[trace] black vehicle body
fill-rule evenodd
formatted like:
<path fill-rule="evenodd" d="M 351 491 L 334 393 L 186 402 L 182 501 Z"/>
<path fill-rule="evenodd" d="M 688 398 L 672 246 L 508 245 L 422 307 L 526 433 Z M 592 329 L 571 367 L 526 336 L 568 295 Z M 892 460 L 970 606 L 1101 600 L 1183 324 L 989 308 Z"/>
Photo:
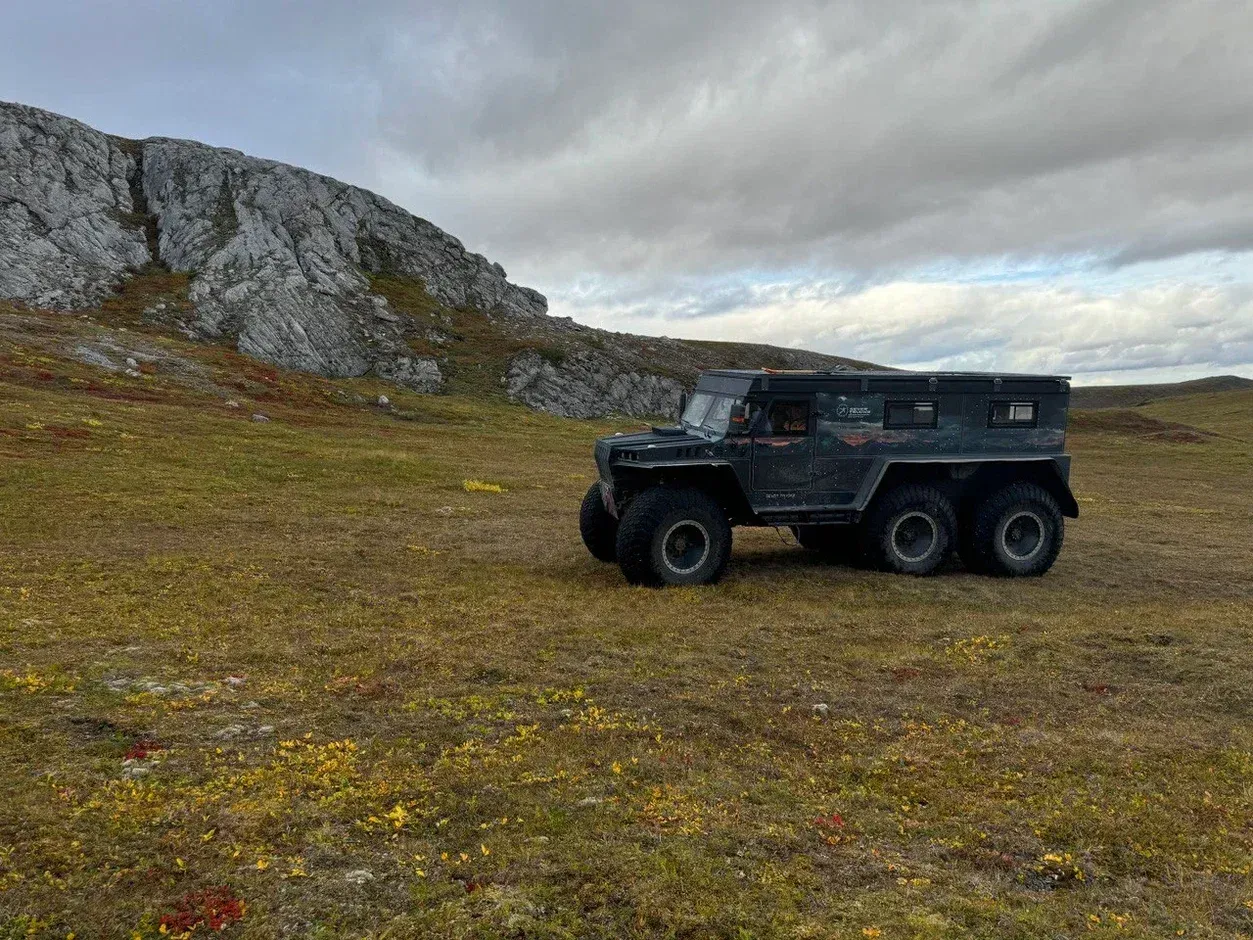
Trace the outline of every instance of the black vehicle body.
<path fill-rule="evenodd" d="M 720 370 L 703 373 L 696 389 L 762 406 L 764 411 L 775 401 L 797 401 L 809 404 L 808 433 L 763 434 L 760 428 L 739 427 L 712 439 L 677 427 L 597 440 L 595 454 L 609 509 L 614 515 L 636 492 L 659 483 L 699 482 L 703 487 L 714 487 L 733 524 L 766 526 L 856 522 L 883 485 L 901 478 L 951 482 L 954 495 L 981 491 L 997 477 L 1027 475 L 1041 483 L 1057 498 L 1064 515 L 1075 519 L 1079 511 L 1068 484 L 1071 458 L 1064 451 L 1069 395 L 1068 377 L 958 373 L 858 372 L 824 373 L 773 373 L 762 371 Z M 934 426 L 888 427 L 886 422 L 887 403 L 933 403 Z M 1015 425 L 992 426 L 992 407 L 999 403 L 1036 405 L 1035 419 Z"/>
<path fill-rule="evenodd" d="M 1075 519 L 1079 509 L 1069 487 L 1070 457 L 1064 450 L 1070 387 L 1068 377 L 948 372 L 775 372 L 767 370 L 714 370 L 702 374 L 679 426 L 602 438 L 594 445 L 604 511 L 618 520 L 638 495 L 657 487 L 700 490 L 718 504 L 730 525 L 793 527 L 798 534 L 817 531 L 815 527 L 857 526 L 888 492 L 912 483 L 941 494 L 958 520 L 966 518 L 988 494 L 1013 483 L 1028 483 L 1044 491 L 1056 503 L 1050 510 Z"/>

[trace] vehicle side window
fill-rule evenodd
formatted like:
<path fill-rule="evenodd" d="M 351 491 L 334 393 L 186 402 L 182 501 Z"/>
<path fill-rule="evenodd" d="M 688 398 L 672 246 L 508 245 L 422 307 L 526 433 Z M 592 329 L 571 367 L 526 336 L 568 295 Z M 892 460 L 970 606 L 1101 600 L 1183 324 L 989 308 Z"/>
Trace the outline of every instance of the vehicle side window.
<path fill-rule="evenodd" d="M 1035 428 L 1038 423 L 1038 403 L 1022 401 L 995 401 L 990 404 L 988 426 L 995 428 L 1017 427 L 1024 428 Z"/>
<path fill-rule="evenodd" d="M 884 428 L 889 429 L 912 428 L 933 428 L 937 427 L 938 407 L 936 401 L 890 401 L 885 403 Z"/>
<path fill-rule="evenodd" d="M 760 436 L 789 437 L 804 437 L 809 435 L 809 401 L 786 401 L 776 400 L 770 404 L 768 412 L 755 432 Z"/>

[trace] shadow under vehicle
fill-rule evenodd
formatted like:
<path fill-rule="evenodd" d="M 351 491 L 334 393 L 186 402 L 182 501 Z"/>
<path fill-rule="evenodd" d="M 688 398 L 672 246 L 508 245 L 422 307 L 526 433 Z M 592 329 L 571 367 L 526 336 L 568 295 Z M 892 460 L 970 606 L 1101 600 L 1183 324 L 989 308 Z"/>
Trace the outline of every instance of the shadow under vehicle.
<path fill-rule="evenodd" d="M 599 477 L 584 497 L 579 521 L 583 540 L 594 558 L 619 564 L 629 582 L 647 585 L 712 583 L 722 575 L 730 555 L 733 526 L 788 526 L 802 546 L 850 563 L 917 575 L 931 575 L 955 550 L 969 570 L 999 576 L 1040 576 L 1052 566 L 1063 544 L 1064 517 L 1077 518 L 1079 509 L 1068 484 L 1071 457 L 1064 451 L 1070 385 L 1068 377 L 979 373 L 850 372 L 781 372 L 764 370 L 708 370 L 682 405 L 679 426 L 602 438 L 594 445 Z"/>

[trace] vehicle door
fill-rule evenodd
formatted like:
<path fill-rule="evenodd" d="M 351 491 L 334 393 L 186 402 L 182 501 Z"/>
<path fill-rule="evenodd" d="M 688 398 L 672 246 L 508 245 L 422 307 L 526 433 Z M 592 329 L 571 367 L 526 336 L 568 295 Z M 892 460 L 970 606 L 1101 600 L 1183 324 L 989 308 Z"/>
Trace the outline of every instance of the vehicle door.
<path fill-rule="evenodd" d="M 814 456 L 814 413 L 812 396 L 775 397 L 759 406 L 761 413 L 752 415 L 752 480 L 754 495 L 753 502 L 780 506 L 804 504 L 812 487 Z"/>

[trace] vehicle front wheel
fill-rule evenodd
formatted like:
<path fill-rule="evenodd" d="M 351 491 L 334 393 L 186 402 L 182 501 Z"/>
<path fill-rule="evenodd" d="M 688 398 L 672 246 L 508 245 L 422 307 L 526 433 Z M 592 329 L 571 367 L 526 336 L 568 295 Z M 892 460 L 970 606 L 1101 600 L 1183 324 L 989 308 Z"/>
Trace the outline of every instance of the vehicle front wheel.
<path fill-rule="evenodd" d="M 1008 485 L 991 495 L 976 508 L 969 542 L 977 570 L 999 576 L 1036 576 L 1044 574 L 1052 566 L 1061 550 L 1064 534 L 1064 522 L 1057 501 L 1041 486 L 1028 482 L 1016 482 Z"/>
<path fill-rule="evenodd" d="M 580 510 L 580 531 L 583 542 L 593 557 L 604 562 L 612 562 L 616 560 L 616 542 L 619 521 L 605 508 L 601 485 L 599 481 L 591 485 L 584 498 Z"/>
<path fill-rule="evenodd" d="M 717 502 L 702 490 L 657 487 L 645 491 L 631 501 L 622 516 L 616 539 L 617 560 L 628 583 L 653 586 L 710 584 L 717 581 L 723 573 L 730 555 L 732 535 L 726 515 Z"/>
<path fill-rule="evenodd" d="M 952 548 L 956 531 L 955 512 L 949 499 L 936 487 L 920 484 L 906 484 L 898 487 L 883 495 L 864 518 L 862 528 L 862 548 L 864 557 L 876 567 L 894 572 L 918 575 L 931 575 L 943 562 Z"/>

